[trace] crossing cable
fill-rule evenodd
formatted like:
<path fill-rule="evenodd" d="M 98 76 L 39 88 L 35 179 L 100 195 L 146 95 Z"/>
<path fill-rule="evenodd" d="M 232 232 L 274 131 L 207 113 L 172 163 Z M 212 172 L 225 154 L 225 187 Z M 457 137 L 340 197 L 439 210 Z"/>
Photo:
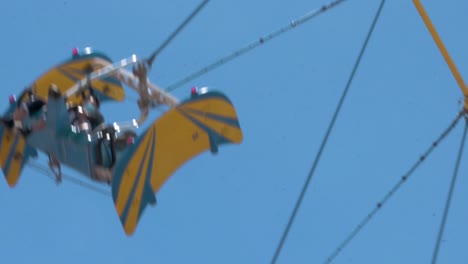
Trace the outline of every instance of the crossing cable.
<path fill-rule="evenodd" d="M 209 1 L 210 0 L 205 0 L 199 4 L 192 12 L 171 34 L 149 57 L 146 61 L 147 64 L 151 67 L 155 59 L 159 54 L 184 28 L 184 27 L 188 25 L 191 20 L 200 12 Z"/>
<path fill-rule="evenodd" d="M 97 193 L 107 196 L 111 196 L 111 193 L 95 186 L 93 184 L 87 183 L 83 181 L 70 176 L 66 174 L 62 173 L 62 178 L 74 184 Z M 30 161 L 26 164 L 31 168 L 37 170 L 46 176 L 48 176 L 51 180 L 55 181 L 55 177 L 53 174 L 47 167 L 35 162 L 31 161 Z"/>
<path fill-rule="evenodd" d="M 455 166 L 449 191 L 447 197 L 446 203 L 443 216 L 438 235 L 432 259 L 432 263 L 435 264 L 437 260 L 441 242 L 443 235 L 450 207 L 453 194 L 458 173 L 462 157 L 464 147 L 468 128 L 467 120 L 465 120 L 465 127 L 464 132 L 458 153 L 458 155 Z"/>
<path fill-rule="evenodd" d="M 205 74 L 218 67 L 242 55 L 247 52 L 252 50 L 257 47 L 278 36 L 304 23 L 338 5 L 347 0 L 335 0 L 335 1 L 316 9 L 309 12 L 295 20 L 292 20 L 288 25 L 281 28 L 269 34 L 259 38 L 258 40 L 253 42 L 210 64 L 180 80 L 166 87 L 166 91 L 168 92 L 172 91 L 186 83 Z"/>
<path fill-rule="evenodd" d="M 272 264 L 276 263 L 277 260 L 285 242 L 296 216 L 309 185 L 312 179 L 321 157 L 327 142 L 341 109 L 349 90 L 362 58 L 366 49 L 375 27 L 379 18 L 385 2 L 385 0 L 382 0 L 372 23 L 366 38 L 356 61 L 353 68 L 350 76 L 343 92 L 340 99 L 331 121 L 319 149 L 310 171 L 301 191 L 299 198 L 298 198 L 283 234 L 272 259 Z"/>
<path fill-rule="evenodd" d="M 420 157 L 415 163 L 400 179 L 386 194 L 376 205 L 359 223 L 353 230 L 339 245 L 332 253 L 327 259 L 324 263 L 331 263 L 332 260 L 337 257 L 342 250 L 353 240 L 356 236 L 370 221 L 377 213 L 387 202 L 404 184 L 413 174 L 416 170 L 428 157 L 432 152 L 448 135 L 453 129 L 464 114 L 464 111 L 461 111 L 457 116 L 451 123 L 443 132 Z"/>

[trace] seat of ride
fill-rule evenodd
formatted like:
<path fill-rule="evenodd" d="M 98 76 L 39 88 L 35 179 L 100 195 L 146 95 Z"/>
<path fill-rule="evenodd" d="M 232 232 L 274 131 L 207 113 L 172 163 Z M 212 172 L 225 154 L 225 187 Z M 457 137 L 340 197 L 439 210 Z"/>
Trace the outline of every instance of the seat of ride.
<path fill-rule="evenodd" d="M 72 130 L 78 132 L 85 131 L 90 132 L 95 130 L 99 127 L 103 125 L 105 120 L 103 115 L 97 111 L 89 115 L 82 106 L 78 105 L 69 105 L 68 110 L 70 119 L 70 123 L 72 126 Z"/>

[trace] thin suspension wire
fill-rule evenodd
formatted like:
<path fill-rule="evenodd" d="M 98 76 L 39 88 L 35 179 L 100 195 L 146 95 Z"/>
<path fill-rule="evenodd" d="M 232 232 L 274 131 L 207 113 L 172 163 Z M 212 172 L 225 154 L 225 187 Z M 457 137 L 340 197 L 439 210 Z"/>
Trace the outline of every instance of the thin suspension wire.
<path fill-rule="evenodd" d="M 443 132 L 420 157 L 415 163 L 401 178 L 387 193 L 376 205 L 359 223 L 353 230 L 339 245 L 332 253 L 327 259 L 324 263 L 331 263 L 332 260 L 337 257 L 342 250 L 353 240 L 356 236 L 370 221 L 377 213 L 388 201 L 404 184 L 413 174 L 416 170 L 428 157 L 437 146 L 446 138 L 456 125 L 465 112 L 461 111 L 457 116 L 451 123 Z"/>
<path fill-rule="evenodd" d="M 97 193 L 102 194 L 106 196 L 111 196 L 110 192 L 99 188 L 89 183 L 80 180 L 63 173 L 62 174 L 62 178 L 74 184 Z M 28 161 L 27 165 L 32 168 L 38 170 L 43 174 L 47 176 L 52 180 L 55 181 L 55 177 L 51 171 L 46 167 L 32 161 Z"/>
<path fill-rule="evenodd" d="M 293 223 L 297 214 L 309 185 L 312 179 L 321 157 L 327 142 L 341 109 L 350 88 L 352 82 L 356 73 L 373 32 L 379 18 L 385 2 L 385 0 L 382 0 L 372 23 L 366 38 L 356 61 L 353 68 L 350 76 L 343 92 L 328 128 L 320 146 L 319 150 L 301 192 L 291 215 L 288 223 L 285 229 L 282 237 L 278 245 L 274 255 L 271 263 L 276 263 Z"/>
<path fill-rule="evenodd" d="M 440 245 L 443 235 L 446 223 L 451 204 L 451 202 L 454 190 L 459 169 L 461 161 L 466 138 L 468 129 L 468 124 L 465 119 L 465 127 L 458 153 L 458 155 L 455 166 L 450 187 L 447 197 L 446 203 L 443 216 L 438 235 L 436 242 L 435 248 L 433 254 L 432 263 L 435 264 L 437 261 Z"/>
<path fill-rule="evenodd" d="M 269 34 L 259 38 L 258 40 L 251 43 L 214 62 L 215 63 L 210 64 L 180 80 L 166 87 L 166 91 L 170 92 L 181 86 L 186 83 L 207 73 L 216 68 L 234 59 L 274 38 L 310 20 L 318 15 L 323 13 L 341 3 L 346 0 L 336 0 L 327 5 L 321 7 L 311 11 L 299 18 L 290 22 L 289 25 L 283 27 Z"/>
<path fill-rule="evenodd" d="M 204 6 L 210 1 L 208 0 L 204 0 L 203 2 L 199 4 L 195 10 L 180 24 L 177 29 L 173 31 L 171 35 L 164 41 L 162 45 L 151 54 L 147 61 L 148 65 L 151 66 L 155 58 L 177 35 L 197 14 L 197 13 L 201 11 Z"/>

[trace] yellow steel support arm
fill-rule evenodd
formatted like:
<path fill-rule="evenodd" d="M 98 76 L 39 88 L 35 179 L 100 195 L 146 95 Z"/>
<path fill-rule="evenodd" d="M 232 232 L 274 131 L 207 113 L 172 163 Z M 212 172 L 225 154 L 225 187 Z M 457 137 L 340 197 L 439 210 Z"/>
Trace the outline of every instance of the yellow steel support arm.
<path fill-rule="evenodd" d="M 468 89 L 456 66 L 437 32 L 429 17 L 421 3 L 420 0 L 413 0 L 413 2 L 424 22 L 429 31 L 437 45 L 452 73 L 455 78 L 465 97 L 465 110 L 468 110 Z"/>

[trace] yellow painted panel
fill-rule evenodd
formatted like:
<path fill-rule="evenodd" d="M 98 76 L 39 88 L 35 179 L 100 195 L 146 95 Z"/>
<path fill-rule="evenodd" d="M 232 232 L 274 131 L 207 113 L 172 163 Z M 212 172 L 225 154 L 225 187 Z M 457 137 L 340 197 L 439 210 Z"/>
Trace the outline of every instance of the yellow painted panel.
<path fill-rule="evenodd" d="M 22 166 L 23 158 L 25 147 L 25 140 L 22 136 L 18 136 L 18 141 L 15 149 L 10 152 L 10 155 L 13 155 L 11 162 L 9 166 L 9 170 L 7 173 L 6 177 L 8 185 L 11 187 L 15 186 L 18 181 L 19 178 L 22 170 Z"/>
<path fill-rule="evenodd" d="M 6 165 L 7 160 L 14 142 L 15 136 L 13 132 L 7 129 L 4 129 L 4 133 L 3 133 L 0 146 L 1 146 L 0 151 L 0 164 L 3 169 Z"/>
<path fill-rule="evenodd" d="M 151 155 L 148 151 L 148 154 L 144 158 L 141 165 L 142 167 L 142 171 L 140 175 L 138 184 L 132 199 L 130 208 L 129 208 L 125 225 L 125 230 L 127 234 L 132 233 L 135 229 L 138 221 L 140 208 L 142 204 L 142 199 L 147 176 L 150 162 Z M 154 145 L 153 139 L 148 145 L 144 145 L 150 150 L 153 143 Z M 154 133 L 149 133 L 149 139 L 152 139 L 154 137 Z"/>
<path fill-rule="evenodd" d="M 195 114 L 191 114 L 190 116 L 195 119 L 199 121 L 214 131 L 222 135 L 229 140 L 234 143 L 239 143 L 242 141 L 243 137 L 242 131 L 239 127 L 235 127 L 227 124 L 224 122 L 216 120 L 210 118 Z"/>
<path fill-rule="evenodd" d="M 233 106 L 224 100 L 220 98 L 215 97 L 213 98 L 205 99 L 186 103 L 179 108 L 186 110 L 191 109 L 199 111 L 214 113 L 225 116 L 231 118 L 236 118 L 237 115 Z"/>
<path fill-rule="evenodd" d="M 123 213 L 130 197 L 131 191 L 134 185 L 136 180 L 139 169 L 144 158 L 145 150 L 148 145 L 151 138 L 147 136 L 143 140 L 138 149 L 137 149 L 128 163 L 127 167 L 125 168 L 124 172 L 118 193 L 117 200 L 115 204 L 119 216 L 122 216 Z"/>

